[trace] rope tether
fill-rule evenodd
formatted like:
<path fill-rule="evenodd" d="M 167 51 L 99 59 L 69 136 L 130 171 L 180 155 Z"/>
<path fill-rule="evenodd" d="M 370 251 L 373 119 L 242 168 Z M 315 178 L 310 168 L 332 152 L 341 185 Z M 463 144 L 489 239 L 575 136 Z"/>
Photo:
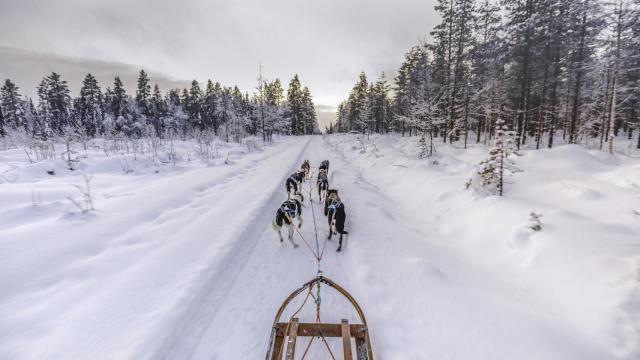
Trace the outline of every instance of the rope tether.
<path fill-rule="evenodd" d="M 323 275 L 321 268 L 321 261 L 325 252 L 329 240 L 326 237 L 321 251 L 318 237 L 318 233 L 312 196 L 312 186 L 313 174 L 310 170 L 309 175 L 309 190 L 303 189 L 301 184 L 300 188 L 308 192 L 314 227 L 314 233 L 316 244 L 316 250 L 314 251 L 312 247 L 302 234 L 300 230 L 285 211 L 285 215 L 306 246 L 317 261 L 317 276 L 322 277 Z M 321 316 L 320 312 L 321 308 L 321 297 L 320 280 L 316 284 L 316 296 L 312 292 L 313 285 L 310 286 L 307 294 L 299 308 L 290 317 L 285 330 L 284 335 L 287 336 L 294 317 L 299 313 L 306 303 L 309 297 L 311 297 L 315 300 L 316 306 L 316 323 L 321 323 Z M 335 360 L 335 357 L 324 335 L 319 330 L 319 336 L 329 353 L 332 359 Z M 306 347 L 301 359 L 305 358 L 315 337 L 312 337 Z M 284 346 L 284 342 L 283 342 L 278 352 L 278 358 L 281 357 Z"/>

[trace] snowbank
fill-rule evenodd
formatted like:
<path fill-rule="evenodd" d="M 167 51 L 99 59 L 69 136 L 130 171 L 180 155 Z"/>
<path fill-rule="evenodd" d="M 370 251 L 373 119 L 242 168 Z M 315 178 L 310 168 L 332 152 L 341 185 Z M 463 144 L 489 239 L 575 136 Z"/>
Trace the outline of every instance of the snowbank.
<path fill-rule="evenodd" d="M 408 247 L 405 266 L 412 266 L 423 282 L 458 282 L 450 273 L 452 261 L 446 262 L 447 271 L 432 262 L 444 252 L 471 266 L 480 282 L 484 282 L 482 272 L 505 283 L 502 289 L 477 289 L 491 294 L 475 300 L 478 307 L 493 295 L 502 307 L 519 306 L 546 324 L 547 330 L 559 332 L 557 341 L 573 342 L 574 352 L 563 356 L 551 350 L 556 345 L 549 343 L 548 358 L 586 358 L 585 348 L 592 347 L 590 358 L 616 357 L 634 359 L 640 356 L 640 196 L 640 159 L 587 150 L 579 146 L 561 146 L 550 150 L 526 151 L 515 161 L 522 172 L 509 179 L 504 197 L 480 197 L 463 187 L 475 170 L 476 164 L 486 156 L 486 148 L 479 146 L 465 150 L 441 144 L 435 157 L 423 160 L 417 159 L 417 138 L 401 138 L 394 136 L 379 136 L 337 135 L 324 138 L 336 155 L 347 160 L 366 182 L 389 197 L 389 204 L 372 204 L 375 208 L 414 226 L 421 244 L 397 241 L 398 233 L 394 238 L 394 247 L 402 244 Z M 540 232 L 531 229 L 531 212 L 542 215 Z M 425 245 L 438 248 L 435 255 L 417 256 Z M 488 322 L 501 321 L 478 314 L 478 321 Z M 397 266 L 390 256 L 394 251 L 384 252 L 390 266 Z M 467 273 L 464 286 L 482 287 L 481 283 L 469 285 Z M 432 300 L 416 306 L 433 307 Z"/>

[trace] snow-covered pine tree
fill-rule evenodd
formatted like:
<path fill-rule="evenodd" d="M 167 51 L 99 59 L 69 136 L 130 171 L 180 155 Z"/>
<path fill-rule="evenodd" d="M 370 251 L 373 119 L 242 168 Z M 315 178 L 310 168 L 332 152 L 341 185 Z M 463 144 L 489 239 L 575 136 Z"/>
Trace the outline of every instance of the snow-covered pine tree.
<path fill-rule="evenodd" d="M 515 132 L 507 129 L 503 119 L 496 120 L 495 139 L 494 145 L 489 151 L 488 157 L 484 160 L 480 162 L 480 168 L 477 172 L 479 184 L 472 184 L 487 190 L 490 194 L 502 196 L 504 192 L 505 177 L 510 176 L 518 170 L 510 156 L 517 153 L 516 149 Z"/>
<path fill-rule="evenodd" d="M 65 128 L 70 125 L 72 105 L 71 104 L 70 92 L 66 81 L 62 80 L 59 74 L 53 72 L 43 79 L 38 88 L 38 92 L 40 108 L 40 113 L 46 128 L 45 132 L 48 137 L 50 132 L 61 135 L 65 132 Z"/>
<path fill-rule="evenodd" d="M 280 80 L 276 78 L 274 81 L 265 84 L 265 103 L 267 138 L 270 142 L 272 139 L 272 135 L 274 132 L 281 133 L 286 133 L 288 126 L 285 124 L 284 109 L 285 98 L 283 89 Z"/>
<path fill-rule="evenodd" d="M 305 124 L 305 134 L 312 134 L 319 131 L 317 124 L 317 117 L 311 93 L 308 87 L 304 86 L 302 93 L 303 117 Z"/>
<path fill-rule="evenodd" d="M 97 81 L 93 75 L 89 73 L 84 79 L 80 91 L 80 95 L 76 104 L 76 113 L 81 126 L 89 137 L 93 137 L 103 130 L 103 101 L 102 94 Z"/>
<path fill-rule="evenodd" d="M 159 137 L 163 136 L 165 129 L 165 125 L 164 120 L 167 114 L 167 105 L 164 98 L 163 98 L 158 85 L 156 83 L 154 86 L 153 93 L 150 100 L 150 116 L 151 124 L 155 131 L 155 135 Z"/>
<path fill-rule="evenodd" d="M 0 137 L 2 137 L 6 136 L 6 133 L 4 125 L 4 118 L 2 110 L 2 108 L 0 105 Z"/>
<path fill-rule="evenodd" d="M 217 127 L 216 110 L 219 84 L 214 84 L 210 78 L 207 82 L 206 88 L 202 102 L 201 116 L 205 127 L 214 131 L 214 133 L 217 133 Z"/>
<path fill-rule="evenodd" d="M 288 118 L 290 124 L 291 134 L 296 135 L 300 135 L 304 134 L 303 109 L 301 84 L 297 74 L 296 73 L 290 82 L 287 91 Z"/>
<path fill-rule="evenodd" d="M 129 123 L 128 96 L 122 82 L 118 76 L 115 76 L 113 91 L 111 94 L 110 105 L 111 114 L 113 121 L 113 129 L 116 133 L 120 133 L 124 131 L 128 131 Z"/>
<path fill-rule="evenodd" d="M 40 120 L 35 106 L 31 98 L 27 98 L 26 102 L 25 113 L 25 118 L 27 129 L 31 135 L 36 136 L 39 134 L 38 130 L 41 126 Z"/>
<path fill-rule="evenodd" d="M 178 89 L 171 89 L 167 95 L 166 101 L 168 108 L 168 121 L 166 124 L 166 131 L 169 138 L 175 137 L 179 135 L 186 123 L 188 118 L 182 106 Z"/>
<path fill-rule="evenodd" d="M 389 100 L 389 88 L 384 71 L 376 82 L 372 85 L 371 89 L 372 105 L 371 103 L 372 121 L 373 121 L 372 130 L 378 133 L 383 133 L 387 132 L 390 125 L 390 108 L 391 108 Z"/>
<path fill-rule="evenodd" d="M 135 100 L 139 113 L 145 116 L 150 116 L 151 112 L 150 106 L 151 90 L 150 81 L 147 74 L 144 70 L 140 70 L 140 72 L 137 81 L 137 87 Z"/>
<path fill-rule="evenodd" d="M 203 94 L 199 86 L 199 83 L 194 79 L 191 84 L 188 94 L 186 98 L 185 108 L 189 117 L 189 121 L 192 129 L 196 129 L 199 131 L 203 131 L 205 127 L 202 117 L 202 110 Z M 183 95 L 184 98 L 184 92 Z"/>
<path fill-rule="evenodd" d="M 367 78 L 365 73 L 361 72 L 358 79 L 349 96 L 348 103 L 349 115 L 348 113 L 349 126 L 349 130 L 355 130 L 364 133 L 367 123 L 369 119 L 367 115 L 368 91 L 369 87 Z"/>
<path fill-rule="evenodd" d="M 0 107 L 2 108 L 4 116 L 4 125 L 9 129 L 26 128 L 26 122 L 24 116 L 24 105 L 21 96 L 18 92 L 19 88 L 7 78 L 4 84 L 0 90 Z"/>

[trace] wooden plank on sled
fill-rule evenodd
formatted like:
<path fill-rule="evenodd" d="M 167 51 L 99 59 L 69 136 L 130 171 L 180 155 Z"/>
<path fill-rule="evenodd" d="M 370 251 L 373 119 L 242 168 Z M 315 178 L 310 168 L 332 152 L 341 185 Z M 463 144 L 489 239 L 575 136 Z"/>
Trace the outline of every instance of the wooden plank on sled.
<path fill-rule="evenodd" d="M 344 360 L 352 360 L 351 337 L 350 327 L 347 319 L 342 319 L 341 323 L 342 337 L 343 342 Z"/>
<path fill-rule="evenodd" d="M 299 323 L 297 336 L 304 337 L 314 337 L 318 336 L 331 337 L 342 337 L 342 324 L 316 323 Z M 359 339 L 364 339 L 366 330 L 365 326 L 361 324 L 349 324 L 350 336 Z M 278 337 L 283 336 L 288 324 L 280 322 L 276 326 L 276 336 Z"/>
<path fill-rule="evenodd" d="M 298 337 L 341 337 L 343 341 L 343 348 L 345 359 L 353 360 L 351 337 L 355 340 L 356 360 L 374 360 L 369 332 L 363 311 L 352 296 L 345 289 L 326 277 L 321 275 L 304 284 L 290 294 L 280 307 L 275 317 L 270 337 L 269 348 L 266 355 L 266 360 L 281 360 L 285 339 L 288 338 L 286 354 L 286 360 L 294 360 L 296 341 Z M 281 322 L 280 318 L 291 301 L 297 296 L 319 283 L 324 283 L 341 294 L 351 303 L 358 314 L 361 324 L 350 324 L 344 319 L 340 324 L 318 323 L 300 323 L 297 318 L 292 319 L 291 323 Z"/>
<path fill-rule="evenodd" d="M 288 337 L 288 341 L 286 355 L 286 360 L 293 360 L 295 355 L 296 340 L 297 340 L 299 322 L 298 318 L 293 318 L 289 331 Z"/>

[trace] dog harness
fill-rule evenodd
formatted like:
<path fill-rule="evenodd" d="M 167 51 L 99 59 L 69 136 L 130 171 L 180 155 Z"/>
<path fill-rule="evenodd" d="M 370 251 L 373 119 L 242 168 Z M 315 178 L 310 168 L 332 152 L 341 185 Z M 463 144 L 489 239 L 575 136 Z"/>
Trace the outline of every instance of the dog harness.
<path fill-rule="evenodd" d="M 330 212 L 334 212 L 341 208 L 343 205 L 340 200 L 336 200 L 329 206 L 329 210 Z"/>

